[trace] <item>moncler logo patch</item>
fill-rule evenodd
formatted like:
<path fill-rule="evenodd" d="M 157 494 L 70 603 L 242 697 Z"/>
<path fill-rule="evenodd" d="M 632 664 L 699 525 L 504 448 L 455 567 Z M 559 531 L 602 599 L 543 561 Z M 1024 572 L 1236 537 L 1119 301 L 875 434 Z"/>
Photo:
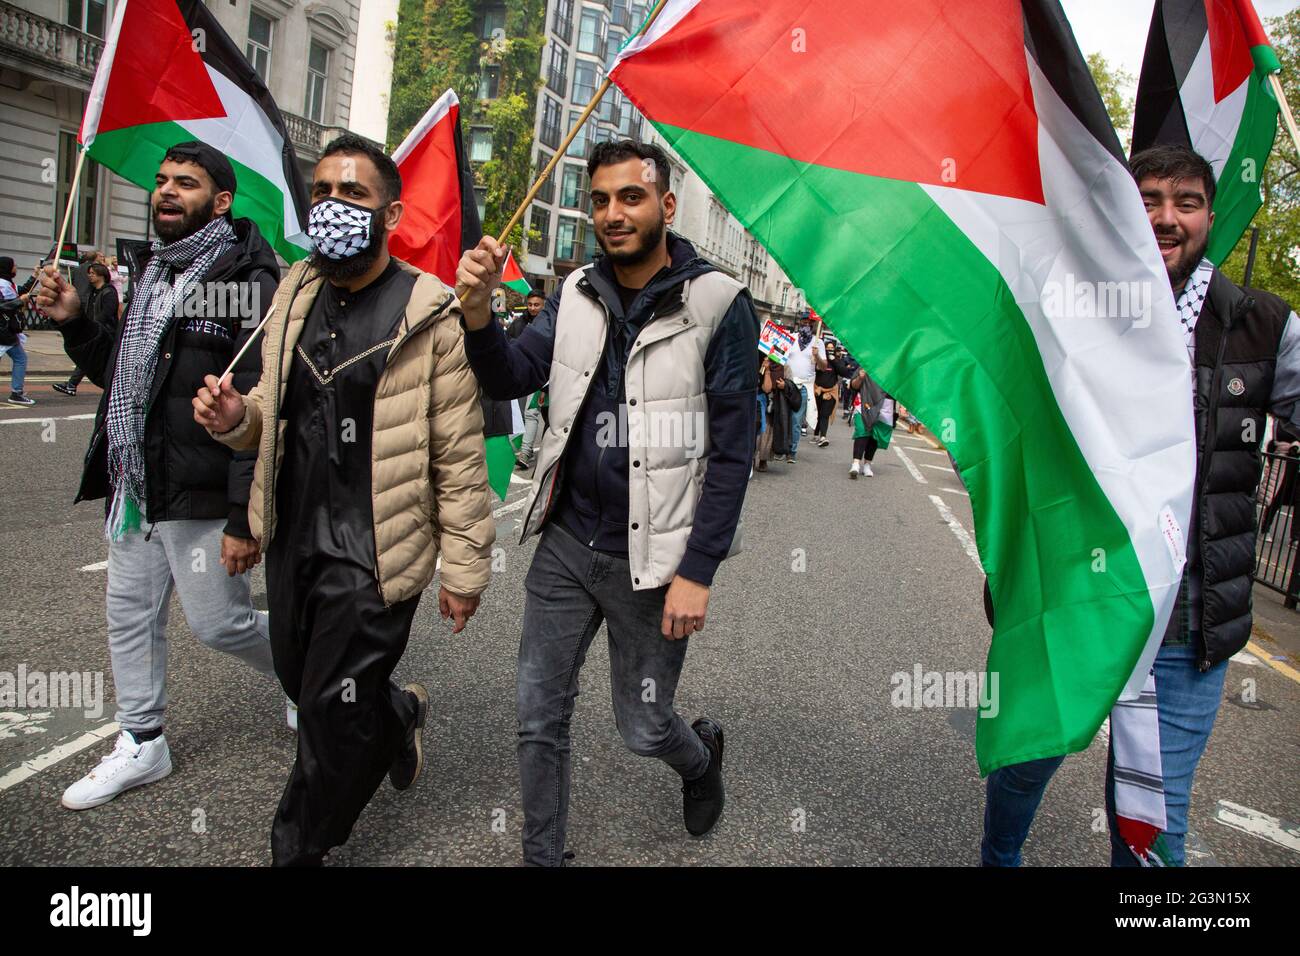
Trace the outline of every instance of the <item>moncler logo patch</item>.
<path fill-rule="evenodd" d="M 1234 396 L 1241 396 L 1245 390 L 1244 382 L 1239 378 L 1232 378 L 1227 387 L 1230 394 Z"/>

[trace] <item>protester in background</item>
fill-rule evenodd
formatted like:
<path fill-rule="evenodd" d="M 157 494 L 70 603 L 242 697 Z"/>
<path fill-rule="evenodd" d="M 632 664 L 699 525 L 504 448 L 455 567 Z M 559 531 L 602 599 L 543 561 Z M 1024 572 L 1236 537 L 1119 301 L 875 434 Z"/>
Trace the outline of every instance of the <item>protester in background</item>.
<path fill-rule="evenodd" d="M 23 346 L 26 336 L 23 330 L 23 311 L 29 299 L 30 292 L 19 292 L 15 284 L 17 276 L 15 261 L 9 257 L 0 257 L 0 356 L 7 356 L 12 363 L 11 390 L 7 400 L 9 404 L 17 406 L 31 406 L 36 404 L 35 400 L 25 396 L 24 389 L 28 358 Z"/>
<path fill-rule="evenodd" d="M 104 326 L 111 334 L 116 335 L 118 315 L 118 293 L 111 280 L 112 275 L 108 267 L 102 262 L 95 262 L 86 267 L 91 290 L 88 299 L 83 307 L 83 313 L 87 318 Z M 79 368 L 75 368 L 67 382 L 53 384 L 53 389 L 69 396 L 75 396 L 79 385 L 85 376 L 85 372 Z"/>
<path fill-rule="evenodd" d="M 786 378 L 791 381 L 794 388 L 799 394 L 798 402 L 791 400 L 792 425 L 788 450 L 788 462 L 797 463 L 797 451 L 801 436 L 807 432 L 807 422 L 811 417 L 815 426 L 816 411 L 810 408 L 812 401 L 812 389 L 817 365 L 825 360 L 825 350 L 821 339 L 814 336 L 812 328 L 808 322 L 802 322 L 798 329 L 796 346 L 786 355 Z"/>
<path fill-rule="evenodd" d="M 772 405 L 772 396 L 776 374 L 773 368 L 778 368 L 767 355 L 760 355 L 758 375 L 759 379 L 759 387 L 756 394 L 757 412 L 755 453 L 753 469 L 757 472 L 766 472 L 772 454 L 773 432 L 771 417 Z"/>
<path fill-rule="evenodd" d="M 80 301 L 85 302 L 89 295 L 91 288 L 89 277 L 89 266 L 97 261 L 99 254 L 96 250 L 87 250 L 80 253 L 78 257 L 78 265 L 71 270 L 71 281 Z"/>
<path fill-rule="evenodd" d="M 771 445 L 771 461 L 786 462 L 791 455 L 791 444 L 798 438 L 798 428 L 795 416 L 802 401 L 802 394 L 790 377 L 786 366 L 773 360 L 769 364 L 771 379 L 770 405 Z"/>
<path fill-rule="evenodd" d="M 522 472 L 528 470 L 533 464 L 535 447 L 540 437 L 542 424 L 542 414 L 545 398 L 545 391 L 543 389 L 519 399 L 524 423 L 524 432 L 515 467 Z M 526 297 L 526 311 L 515 320 L 506 332 L 511 340 L 518 339 L 523 332 L 539 315 L 545 302 L 545 297 L 538 290 L 531 290 Z"/>
<path fill-rule="evenodd" d="M 191 630 L 201 644 L 230 654 L 269 678 L 273 673 L 267 615 L 254 609 L 248 572 L 262 557 L 249 525 L 248 505 L 253 466 L 252 455 L 232 455 L 194 422 L 190 402 L 207 375 L 228 365 L 269 304 L 280 275 L 276 255 L 251 220 L 229 216 L 236 188 L 235 172 L 224 153 L 194 140 L 170 147 L 158 168 L 151 203 L 155 240 L 120 334 L 85 312 L 84 300 L 52 265 L 42 275 L 37 304 L 58 326 L 67 355 L 103 390 L 76 501 L 104 499 L 108 545 L 107 604 L 108 637 L 121 731 L 110 754 L 63 793 L 63 806 L 77 811 L 101 805 L 126 790 L 167 777 L 173 767 L 165 731 L 168 606 L 175 588 Z M 208 281 L 246 285 L 235 300 L 258 304 L 254 314 L 209 315 L 203 288 Z M 260 350 L 249 348 L 233 372 L 235 385 L 251 389 L 260 368 Z"/>
<path fill-rule="evenodd" d="M 833 344 L 827 344 L 825 358 L 818 358 L 813 386 L 816 403 L 816 424 L 814 430 L 814 439 L 820 447 L 826 447 L 830 443 L 827 433 L 833 417 L 839 391 L 839 375 L 830 364 L 839 357 L 839 349 Z"/>

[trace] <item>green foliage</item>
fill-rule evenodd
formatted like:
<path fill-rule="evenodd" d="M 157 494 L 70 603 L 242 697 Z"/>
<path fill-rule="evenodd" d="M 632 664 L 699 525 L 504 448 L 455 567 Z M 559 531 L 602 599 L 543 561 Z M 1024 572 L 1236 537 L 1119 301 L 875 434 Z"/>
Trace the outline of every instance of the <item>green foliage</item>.
<path fill-rule="evenodd" d="M 1257 256 L 1250 285 L 1279 295 L 1295 307 L 1300 307 L 1300 267 L 1296 264 L 1300 251 L 1300 157 L 1280 115 L 1277 135 L 1272 152 L 1260 179 L 1264 203 L 1252 224 L 1260 229 Z M 1281 79 L 1286 96 L 1293 109 L 1300 104 L 1300 9 L 1265 22 L 1265 26 L 1282 66 Z M 1250 230 L 1247 231 L 1223 265 L 1223 271 L 1235 281 L 1242 282 L 1249 249 Z"/>
<path fill-rule="evenodd" d="M 535 107 L 544 37 L 545 0 L 420 0 L 400 0 L 388 129 L 388 149 L 394 149 L 434 101 L 450 86 L 460 99 L 462 128 L 467 146 L 471 126 L 490 126 L 493 137 L 492 160 L 474 165 L 475 184 L 485 189 L 484 233 L 498 235 L 531 185 L 531 159 Z M 484 10 L 505 7 L 504 43 L 480 39 Z M 497 98 L 487 101 L 478 100 L 479 77 L 484 66 L 500 66 Z M 510 236 L 518 256 L 523 230 L 517 227 Z"/>
<path fill-rule="evenodd" d="M 1125 97 L 1124 90 L 1133 88 L 1135 81 L 1133 76 L 1120 68 L 1112 68 L 1103 54 L 1096 52 L 1087 56 L 1086 60 L 1113 126 L 1122 138 L 1127 134 L 1130 139 L 1133 120 L 1134 102 L 1133 97 Z"/>

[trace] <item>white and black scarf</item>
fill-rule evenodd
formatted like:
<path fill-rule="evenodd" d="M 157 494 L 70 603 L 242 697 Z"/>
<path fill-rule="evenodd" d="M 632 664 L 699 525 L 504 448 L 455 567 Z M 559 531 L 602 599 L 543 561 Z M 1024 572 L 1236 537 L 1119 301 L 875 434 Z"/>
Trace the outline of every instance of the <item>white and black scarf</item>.
<path fill-rule="evenodd" d="M 150 259 L 138 281 L 126 316 L 113 379 L 111 383 L 107 420 L 109 480 L 114 493 L 106 530 L 109 540 L 119 540 L 123 534 L 138 526 L 145 485 L 144 434 L 148 402 L 161 344 L 188 291 L 199 283 L 217 259 L 233 245 L 236 237 L 230 221 L 222 215 L 191 235 L 166 245 L 155 239 Z"/>

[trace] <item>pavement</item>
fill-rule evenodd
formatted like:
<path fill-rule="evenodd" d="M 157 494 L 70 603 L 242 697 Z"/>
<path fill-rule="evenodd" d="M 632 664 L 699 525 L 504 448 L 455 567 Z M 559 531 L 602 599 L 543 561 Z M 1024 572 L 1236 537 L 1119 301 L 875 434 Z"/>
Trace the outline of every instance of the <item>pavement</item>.
<path fill-rule="evenodd" d="M 573 725 L 573 789 L 568 842 L 578 865 L 975 865 L 981 832 L 983 789 L 974 758 L 975 711 L 968 708 L 901 709 L 891 704 L 892 674 L 923 670 L 981 671 L 989 643 L 969 505 L 944 453 L 925 438 L 903 434 L 877 456 L 876 478 L 848 480 L 850 431 L 837 420 L 826 450 L 804 443 L 799 460 L 753 478 L 745 504 L 745 550 L 724 564 L 713 587 L 706 630 L 692 639 L 676 705 L 688 720 L 707 713 L 726 728 L 727 811 L 712 835 L 693 841 L 681 826 L 680 782 L 663 764 L 629 754 L 615 727 L 608 692 L 608 652 L 599 634 L 583 670 Z M 0 712 L 0 864 L 267 865 L 269 826 L 296 750 L 277 685 L 195 642 L 173 598 L 169 628 L 167 733 L 176 769 L 171 776 L 88 812 L 61 809 L 59 794 L 111 749 L 113 706 L 104 617 L 105 551 L 100 505 L 71 506 L 97 396 L 88 391 L 75 399 L 51 398 L 36 409 L 0 412 L 1 469 L 8 505 L 0 515 L 0 593 L 6 594 L 0 672 L 77 670 L 103 675 L 106 701 L 99 715 L 72 708 L 29 707 Z M 382 786 L 332 864 L 517 865 L 521 806 L 515 752 L 514 673 L 526 572 L 535 544 L 516 544 L 525 484 L 518 480 L 498 508 L 499 571 L 467 631 L 453 637 L 430 596 L 422 602 L 396 681 L 423 681 L 431 695 L 423 776 L 407 793 Z M 1232 659 L 1217 725 L 1195 781 L 1189 843 L 1192 865 L 1298 865 L 1300 853 L 1296 791 L 1300 776 L 1300 680 L 1266 648 Z M 1024 851 L 1027 865 L 1105 865 L 1109 858 L 1103 806 L 1105 730 L 1088 750 L 1067 759 L 1047 793 Z M 265 607 L 263 573 L 253 571 L 256 600 Z"/>

